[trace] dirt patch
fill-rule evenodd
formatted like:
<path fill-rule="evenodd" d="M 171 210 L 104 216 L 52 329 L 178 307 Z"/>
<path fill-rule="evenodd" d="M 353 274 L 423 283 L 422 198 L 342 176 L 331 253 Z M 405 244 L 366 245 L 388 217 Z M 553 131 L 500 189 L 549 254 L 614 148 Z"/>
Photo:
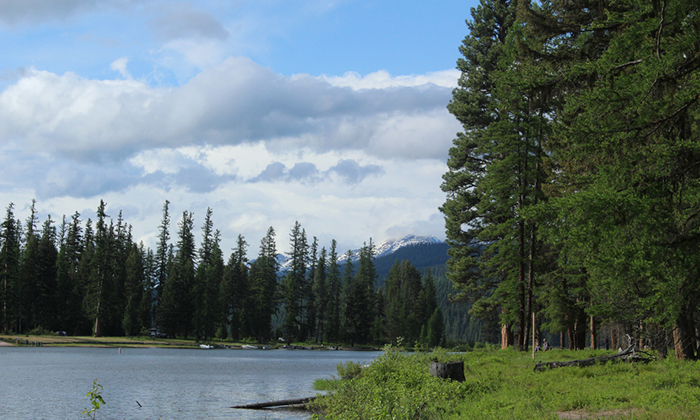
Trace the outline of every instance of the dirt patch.
<path fill-rule="evenodd" d="M 13 346 L 13 345 L 7 342 L 0 340 L 0 347 L 3 346 Z"/>
<path fill-rule="evenodd" d="M 632 409 L 617 409 L 615 410 L 611 410 L 601 411 L 593 413 L 582 410 L 577 410 L 562 412 L 556 412 L 559 419 L 572 420 L 595 419 L 600 419 L 610 417 L 629 416 L 636 410 Z"/>

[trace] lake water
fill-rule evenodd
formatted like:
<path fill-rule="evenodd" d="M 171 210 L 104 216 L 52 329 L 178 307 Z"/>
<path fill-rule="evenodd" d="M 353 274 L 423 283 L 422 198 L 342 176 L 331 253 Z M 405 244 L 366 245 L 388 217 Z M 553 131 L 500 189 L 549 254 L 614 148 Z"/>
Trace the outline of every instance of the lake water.
<path fill-rule="evenodd" d="M 243 410 L 228 408 L 235 405 L 311 396 L 319 393 L 313 389 L 314 379 L 329 378 L 337 373 L 336 366 L 347 361 L 370 363 L 380 352 L 284 350 L 254 350 L 131 348 L 114 348 L 0 347 L 0 419 L 83 419 L 82 411 L 90 405 L 86 393 L 91 390 L 94 379 L 104 387 L 102 394 L 106 402 L 97 413 L 97 419 L 302 419 L 310 417 L 302 412 L 275 410 Z"/>

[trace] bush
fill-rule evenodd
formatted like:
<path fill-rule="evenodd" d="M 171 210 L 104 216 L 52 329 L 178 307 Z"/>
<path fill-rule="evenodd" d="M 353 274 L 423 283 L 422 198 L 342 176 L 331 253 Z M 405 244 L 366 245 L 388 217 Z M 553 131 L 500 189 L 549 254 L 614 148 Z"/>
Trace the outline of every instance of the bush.
<path fill-rule="evenodd" d="M 346 380 L 353 379 L 357 377 L 361 376 L 363 367 L 360 364 L 349 361 L 344 365 L 341 363 L 336 367 L 337 371 L 340 378 Z"/>
<path fill-rule="evenodd" d="M 532 371 L 536 362 L 575 359 L 612 353 L 604 351 L 556 351 L 539 353 L 534 361 L 530 353 L 509 349 L 501 350 L 489 345 L 476 352 L 457 354 L 438 349 L 431 353 L 408 353 L 390 346 L 369 366 L 361 369 L 358 364 L 350 363 L 338 367 L 342 379 L 332 383 L 334 394 L 317 399 L 315 405 L 327 419 L 490 419 L 559 418 L 563 411 L 581 418 L 597 418 L 601 411 L 614 418 L 657 419 L 695 419 L 700 409 L 700 362 L 666 360 L 643 364 L 624 362 L 584 367 L 568 367 L 539 372 Z M 465 381 L 461 383 L 430 377 L 429 368 L 432 359 L 442 362 L 462 360 L 465 364 Z"/>
<path fill-rule="evenodd" d="M 46 329 L 42 327 L 38 327 L 34 329 L 33 329 L 26 334 L 28 335 L 58 335 L 54 332 Z"/>

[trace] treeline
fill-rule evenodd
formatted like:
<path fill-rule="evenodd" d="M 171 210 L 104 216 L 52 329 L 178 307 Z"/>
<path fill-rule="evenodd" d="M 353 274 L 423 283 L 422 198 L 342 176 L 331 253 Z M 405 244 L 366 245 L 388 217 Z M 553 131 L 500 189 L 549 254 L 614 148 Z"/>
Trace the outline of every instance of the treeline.
<path fill-rule="evenodd" d="M 491 325 L 501 325 L 501 344 L 526 349 L 534 328 L 537 337 L 542 330 L 559 335 L 576 349 L 600 344 L 599 327 L 608 325 L 631 335 L 637 345 L 654 347 L 662 358 L 672 346 L 678 358 L 700 358 L 700 142 L 698 125 L 700 110 L 700 3 L 693 0 L 570 1 L 482 0 L 467 23 L 469 31 L 460 48 L 463 56 L 457 64 L 463 75 L 448 107 L 465 128 L 454 141 L 442 187 L 448 197 L 441 209 L 445 215 L 450 257 L 448 275 L 459 290 L 456 299 L 472 303 L 472 313 Z"/>
<path fill-rule="evenodd" d="M 24 224 L 14 217 L 14 204 L 9 204 L 0 232 L 0 322 L 4 333 L 42 333 L 65 330 L 69 335 L 121 336 L 145 335 L 154 332 L 200 340 L 219 339 L 254 339 L 262 343 L 282 336 L 287 341 L 308 341 L 357 344 L 391 342 L 402 336 L 410 342 L 434 346 L 443 340 L 442 312 L 437 308 L 433 279 L 429 274 L 424 280 L 410 262 L 396 263 L 386 288 L 375 289 L 376 277 L 372 241 L 362 247 L 354 267 L 352 251 L 348 251 L 345 265 L 339 265 L 335 239 L 329 249 L 319 246 L 316 238 L 309 244 L 305 231 L 297 221 L 290 232 L 290 266 L 280 279 L 275 230 L 271 226 L 261 241 L 257 258 L 248 262 L 248 244 L 240 234 L 226 263 L 221 246 L 221 233 L 213 227 L 211 208 L 207 210 L 201 230 L 201 244 L 196 246 L 194 214 L 185 210 L 178 223 L 175 241 L 171 242 L 169 201 L 165 202 L 155 250 L 134 243 L 131 228 L 119 214 L 115 222 L 105 212 L 106 203 L 101 201 L 96 213 L 96 222 L 89 219 L 84 223 L 77 212 L 69 219 L 64 216 L 59 224 L 49 216 L 39 229 L 34 201 L 30 208 L 30 215 Z M 279 313 L 284 315 L 283 329 L 273 332 L 273 318 Z"/>

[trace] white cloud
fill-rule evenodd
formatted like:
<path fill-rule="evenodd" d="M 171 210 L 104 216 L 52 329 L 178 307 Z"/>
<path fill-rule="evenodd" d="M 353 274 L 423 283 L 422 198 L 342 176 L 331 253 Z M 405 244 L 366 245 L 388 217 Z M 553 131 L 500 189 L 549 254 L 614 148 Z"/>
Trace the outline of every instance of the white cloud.
<path fill-rule="evenodd" d="M 220 145 L 264 142 L 266 147 L 272 150 L 304 147 L 321 152 L 333 150 L 366 150 L 379 156 L 402 156 L 406 158 L 442 158 L 449 142 L 458 126 L 444 109 L 451 95 L 450 89 L 430 84 L 412 87 L 360 90 L 333 86 L 324 79 L 310 76 L 283 77 L 245 58 L 229 58 L 222 64 L 204 71 L 181 87 L 168 89 L 151 87 L 137 80 L 88 80 L 67 72 L 62 76 L 32 69 L 0 94 L 0 134 L 3 139 L 17 141 L 34 152 L 63 154 L 66 158 L 95 160 L 99 158 L 124 159 L 141 150 L 189 145 Z M 126 73 L 126 60 L 117 60 L 112 67 Z"/>
<path fill-rule="evenodd" d="M 392 77 L 387 71 L 382 70 L 363 76 L 355 72 L 348 72 L 341 76 L 321 76 L 333 86 L 342 87 L 349 87 L 355 90 L 366 89 L 384 89 L 394 87 L 413 87 L 434 84 L 442 87 L 453 88 L 457 87 L 457 83 L 461 74 L 458 70 L 449 70 L 437 72 L 432 72 L 425 75 L 413 75 Z"/>
<path fill-rule="evenodd" d="M 231 58 L 202 72 L 181 87 L 154 88 L 141 81 L 129 78 L 116 80 L 91 80 L 68 73 L 61 75 L 30 69 L 0 93 L 0 162 L 6 174 L 0 184 L 0 199 L 8 203 L 35 197 L 56 220 L 77 210 L 89 217 L 103 198 L 115 218 L 119 209 L 127 210 L 137 238 L 153 246 L 163 200 L 170 199 L 174 222 L 184 209 L 194 211 L 198 223 L 210 205 L 215 211 L 215 227 L 222 230 L 225 250 L 231 248 L 238 233 L 247 237 L 253 255 L 268 225 L 277 229 L 280 249 L 285 250 L 288 229 L 298 219 L 310 235 L 317 236 L 326 247 L 332 238 L 340 239 L 341 247 L 354 248 L 371 237 L 378 242 L 404 232 L 440 235 L 441 225 L 435 214 L 443 199 L 439 187 L 445 169 L 444 157 L 459 126 L 445 109 L 452 89 L 431 82 L 420 84 L 399 79 L 382 87 L 357 89 L 330 83 L 327 78 L 304 75 L 284 77 L 245 58 Z M 115 60 L 111 68 L 126 76 L 128 59 Z"/>
<path fill-rule="evenodd" d="M 112 62 L 110 66 L 111 70 L 119 72 L 122 77 L 127 79 L 131 79 L 132 77 L 127 69 L 128 59 L 129 58 L 123 57 Z"/>

